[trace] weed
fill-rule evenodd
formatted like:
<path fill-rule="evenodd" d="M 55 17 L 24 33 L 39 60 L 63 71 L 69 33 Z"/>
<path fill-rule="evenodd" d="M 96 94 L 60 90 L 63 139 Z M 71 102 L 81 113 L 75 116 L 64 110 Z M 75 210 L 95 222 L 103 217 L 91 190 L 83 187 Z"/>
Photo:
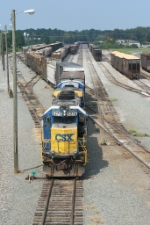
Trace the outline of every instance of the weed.
<path fill-rule="evenodd" d="M 102 218 L 98 217 L 93 217 L 91 216 L 89 217 L 91 221 L 92 220 L 95 224 L 103 224 L 104 222 L 104 220 Z"/>
<path fill-rule="evenodd" d="M 115 98 L 109 100 L 112 102 L 119 101 Z"/>
<path fill-rule="evenodd" d="M 129 129 L 130 134 L 134 135 L 132 136 L 143 137 L 149 137 L 150 135 L 146 133 L 140 133 L 133 129 L 131 129 L 130 131 Z"/>

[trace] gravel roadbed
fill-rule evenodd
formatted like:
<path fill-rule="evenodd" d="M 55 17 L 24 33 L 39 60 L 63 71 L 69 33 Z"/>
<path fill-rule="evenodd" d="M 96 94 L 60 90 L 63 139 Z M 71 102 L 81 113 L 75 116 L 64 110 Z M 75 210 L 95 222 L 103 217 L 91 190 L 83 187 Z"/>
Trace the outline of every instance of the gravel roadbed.
<path fill-rule="evenodd" d="M 150 177 L 149 170 L 145 167 L 128 152 L 120 146 L 117 145 L 103 130 L 99 130 L 90 120 L 89 123 L 88 150 L 88 163 L 86 167 L 86 172 L 83 178 L 84 182 L 84 225 L 104 224 L 107 225 L 149 225 L 150 217 Z M 14 175 L 13 171 L 13 99 L 9 98 L 7 94 L 6 79 L 6 74 L 0 66 L 0 70 L 1 74 L 0 79 L 0 107 L 1 111 L 0 116 L 1 127 L 0 132 L 0 152 L 1 156 L 0 167 L 1 168 L 0 189 L 1 193 L 0 198 L 0 215 L 1 219 L 0 224 L 11 225 L 27 225 L 32 224 L 35 211 L 42 187 L 44 176 L 42 172 L 42 167 L 34 168 L 41 165 L 40 156 L 41 145 L 37 139 L 34 123 L 20 92 L 18 88 L 18 124 L 19 130 L 18 134 L 19 146 L 19 169 L 24 172 Z M 148 113 L 149 99 L 143 98 L 136 94 L 124 90 L 111 84 L 104 78 L 102 73 L 99 72 L 109 94 L 110 98 L 118 98 L 114 105 L 127 129 L 136 128 L 138 131 L 150 133 L 150 120 L 148 121 L 150 117 Z M 41 79 L 34 87 L 34 91 L 45 109 L 50 107 L 52 98 L 53 89 Z M 18 69 L 28 82 L 36 74 L 23 64 L 18 61 Z M 42 178 L 30 182 L 24 178 L 33 171 L 35 171 L 37 177 Z M 100 143 L 101 138 L 107 140 L 108 145 L 102 146 Z M 149 138 L 146 144 L 146 138 L 142 138 L 141 142 L 145 145 L 150 145 Z M 98 64 L 96 69 L 99 70 Z M 11 79 L 12 86 L 12 76 Z"/>

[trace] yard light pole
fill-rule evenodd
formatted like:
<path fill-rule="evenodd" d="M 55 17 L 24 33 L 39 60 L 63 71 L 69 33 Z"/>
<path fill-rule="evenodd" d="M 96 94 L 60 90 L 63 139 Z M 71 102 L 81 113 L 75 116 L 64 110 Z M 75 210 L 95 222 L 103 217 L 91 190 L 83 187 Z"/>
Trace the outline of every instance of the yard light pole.
<path fill-rule="evenodd" d="M 5 70 L 5 61 L 4 48 L 4 41 L 5 37 L 4 39 L 4 34 L 1 29 L 1 34 L 0 43 L 1 41 L 0 48 L 0 54 L 2 58 L 2 59 L 3 70 Z M 1 27 L 1 23 L 0 25 Z"/>
<path fill-rule="evenodd" d="M 2 48 L 2 32 L 1 30 L 0 37 L 0 58 L 1 60 Z M 1 23 L 0 25 L 1 27 Z"/>
<path fill-rule="evenodd" d="M 17 73 L 16 56 L 16 16 L 17 14 L 22 12 L 27 13 L 31 15 L 34 14 L 35 10 L 31 9 L 29 10 L 27 10 L 19 12 L 15 12 L 15 10 L 12 10 L 12 48 L 13 66 L 13 97 L 14 95 L 13 102 L 13 131 L 14 149 L 14 172 L 15 174 L 19 172 L 18 167 L 18 115 L 17 98 Z"/>
<path fill-rule="evenodd" d="M 6 52 L 6 61 L 7 75 L 7 86 L 9 97 L 10 95 L 10 91 L 9 78 L 9 70 L 8 57 L 8 49 L 7 36 L 7 27 L 5 24 L 5 38 Z"/>

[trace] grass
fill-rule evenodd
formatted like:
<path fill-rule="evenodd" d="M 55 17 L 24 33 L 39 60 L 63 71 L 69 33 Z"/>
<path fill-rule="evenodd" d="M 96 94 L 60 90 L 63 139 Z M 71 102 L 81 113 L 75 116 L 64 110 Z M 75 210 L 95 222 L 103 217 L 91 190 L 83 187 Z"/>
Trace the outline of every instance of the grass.
<path fill-rule="evenodd" d="M 118 99 L 114 98 L 110 99 L 111 103 L 112 102 L 118 101 Z"/>
<path fill-rule="evenodd" d="M 130 48 L 124 48 L 120 49 L 112 49 L 112 51 L 116 51 L 127 54 L 131 54 L 136 53 L 140 56 L 141 53 L 150 53 L 150 48 L 132 48 L 134 49 Z"/>
<path fill-rule="evenodd" d="M 134 135 L 132 136 L 143 137 L 150 137 L 150 135 L 149 135 L 146 133 L 140 133 L 133 129 L 131 129 L 129 130 L 130 134 Z"/>

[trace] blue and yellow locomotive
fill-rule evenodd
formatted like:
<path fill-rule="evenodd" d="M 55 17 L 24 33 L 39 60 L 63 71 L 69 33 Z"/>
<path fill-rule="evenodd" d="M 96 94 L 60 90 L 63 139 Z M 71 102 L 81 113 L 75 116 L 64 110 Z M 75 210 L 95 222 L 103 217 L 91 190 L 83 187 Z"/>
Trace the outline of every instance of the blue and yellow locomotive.
<path fill-rule="evenodd" d="M 43 118 L 43 128 L 42 149 L 43 163 L 44 165 L 43 169 L 45 174 L 48 176 L 53 176 L 57 177 L 64 176 L 82 176 L 85 171 L 85 165 L 87 161 L 87 151 L 86 147 L 87 143 L 87 115 L 85 111 L 78 105 L 72 105 L 68 99 L 68 104 L 63 104 L 53 105 L 44 113 Z"/>

